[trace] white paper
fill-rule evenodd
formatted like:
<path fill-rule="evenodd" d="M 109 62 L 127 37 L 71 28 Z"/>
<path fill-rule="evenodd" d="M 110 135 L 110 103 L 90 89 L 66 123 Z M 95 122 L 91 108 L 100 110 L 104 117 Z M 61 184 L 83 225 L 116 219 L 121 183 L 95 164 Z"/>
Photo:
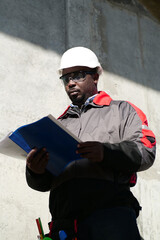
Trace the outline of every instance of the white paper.
<path fill-rule="evenodd" d="M 11 131 L 8 135 L 3 138 L 0 142 L 0 153 L 13 157 L 18 159 L 22 159 L 25 160 L 27 155 L 27 153 L 15 143 L 8 137 L 10 136 L 12 132 Z"/>

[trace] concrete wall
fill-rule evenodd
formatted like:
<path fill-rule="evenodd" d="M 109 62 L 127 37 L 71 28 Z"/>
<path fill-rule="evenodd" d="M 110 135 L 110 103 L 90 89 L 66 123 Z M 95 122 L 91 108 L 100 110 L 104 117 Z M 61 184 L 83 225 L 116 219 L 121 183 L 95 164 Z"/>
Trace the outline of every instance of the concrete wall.
<path fill-rule="evenodd" d="M 160 83 L 159 79 L 160 73 L 160 43 L 160 24 L 148 11 L 135 0 L 98 0 L 33 0 L 24 1 L 16 0 L 0 0 L 0 110 L 1 114 L 0 121 L 0 138 L 20 126 L 34 121 L 50 113 L 58 117 L 70 102 L 65 93 L 62 85 L 59 81 L 57 72 L 60 56 L 65 49 L 79 45 L 91 48 L 99 57 L 105 72 L 99 81 L 99 90 L 104 89 L 115 99 L 122 99 L 131 101 L 146 113 L 151 129 L 155 132 L 158 144 L 156 162 L 148 171 L 140 173 L 138 183 L 133 191 L 143 207 L 138 223 L 142 235 L 145 240 L 160 240 L 160 167 L 159 160 L 160 152 L 159 148 L 160 144 L 159 126 L 160 118 L 159 106 L 160 102 Z M 48 193 L 36 192 L 28 187 L 25 180 L 25 162 L 1 155 L 0 157 L 0 239 L 23 239 L 27 240 L 35 239 L 38 233 L 35 221 L 40 216 L 46 233 L 48 231 L 47 222 L 51 220 L 48 208 Z"/>

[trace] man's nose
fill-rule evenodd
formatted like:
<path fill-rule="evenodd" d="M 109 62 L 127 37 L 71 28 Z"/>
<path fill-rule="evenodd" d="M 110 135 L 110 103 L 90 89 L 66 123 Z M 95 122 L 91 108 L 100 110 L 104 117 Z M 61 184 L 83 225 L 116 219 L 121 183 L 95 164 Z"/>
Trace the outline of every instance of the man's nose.
<path fill-rule="evenodd" d="M 75 80 L 74 82 L 73 78 L 69 78 L 68 83 L 67 85 L 70 86 L 76 85 Z"/>

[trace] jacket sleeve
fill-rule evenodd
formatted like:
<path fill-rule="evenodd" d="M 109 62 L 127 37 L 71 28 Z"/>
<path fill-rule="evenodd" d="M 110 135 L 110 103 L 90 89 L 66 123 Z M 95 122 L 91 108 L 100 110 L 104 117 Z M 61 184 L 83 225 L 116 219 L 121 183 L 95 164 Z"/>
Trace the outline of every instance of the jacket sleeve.
<path fill-rule="evenodd" d="M 45 192 L 45 191 L 49 191 L 51 189 L 52 181 L 54 177 L 50 172 L 46 170 L 47 171 L 43 174 L 36 174 L 31 171 L 27 166 L 26 169 L 26 177 L 27 183 L 29 186 L 30 187 L 35 190 Z"/>
<path fill-rule="evenodd" d="M 109 143 L 104 143 L 104 159 L 103 164 L 108 167 L 109 167 L 113 170 L 130 173 L 145 170 L 152 166 L 155 159 L 156 147 L 156 142 L 154 133 L 149 129 L 147 120 L 145 114 L 138 108 L 134 105 L 130 103 L 126 102 L 122 102 L 119 106 L 119 134 L 121 141 L 117 143 L 113 144 Z"/>

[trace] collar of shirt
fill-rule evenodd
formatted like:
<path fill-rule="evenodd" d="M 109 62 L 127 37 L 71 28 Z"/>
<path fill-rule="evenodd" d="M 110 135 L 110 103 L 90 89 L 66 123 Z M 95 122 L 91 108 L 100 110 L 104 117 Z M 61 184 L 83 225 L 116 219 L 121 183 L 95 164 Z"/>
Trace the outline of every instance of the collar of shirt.
<path fill-rule="evenodd" d="M 87 99 L 83 106 L 84 107 L 85 107 L 92 102 L 93 102 L 94 98 L 98 95 L 96 94 L 92 96 Z M 73 104 L 70 104 L 70 107 L 73 108 L 78 108 L 78 106 Z"/>

